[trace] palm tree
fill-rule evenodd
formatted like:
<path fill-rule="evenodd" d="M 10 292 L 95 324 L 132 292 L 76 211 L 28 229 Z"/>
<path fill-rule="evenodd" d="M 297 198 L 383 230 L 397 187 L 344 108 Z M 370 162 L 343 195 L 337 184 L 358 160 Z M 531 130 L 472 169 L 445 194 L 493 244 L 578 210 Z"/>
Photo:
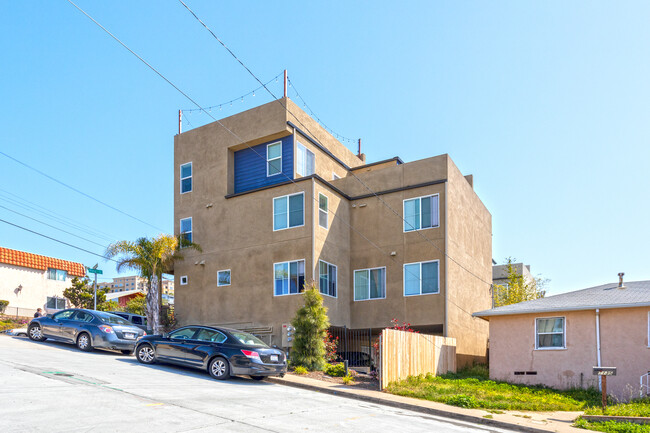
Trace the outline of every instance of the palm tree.
<path fill-rule="evenodd" d="M 162 234 L 154 238 L 141 237 L 134 242 L 130 241 L 118 241 L 108 246 L 105 255 L 109 260 L 118 257 L 117 272 L 127 269 L 138 271 L 142 277 L 147 279 L 148 288 L 146 299 L 147 320 L 156 334 L 161 332 L 160 310 L 162 295 L 159 284 L 162 280 L 162 274 L 172 268 L 174 261 L 184 259 L 180 252 L 180 247 L 193 249 L 201 251 L 200 246 L 184 239 L 170 235 Z"/>

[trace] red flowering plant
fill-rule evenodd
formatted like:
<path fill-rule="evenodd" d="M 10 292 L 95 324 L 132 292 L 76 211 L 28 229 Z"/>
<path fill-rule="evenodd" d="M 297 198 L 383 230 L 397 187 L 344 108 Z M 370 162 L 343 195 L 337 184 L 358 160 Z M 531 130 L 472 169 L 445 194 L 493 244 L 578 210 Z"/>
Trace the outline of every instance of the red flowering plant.
<path fill-rule="evenodd" d="M 339 337 L 334 337 L 328 332 L 330 331 L 325 331 L 325 336 L 323 340 L 325 345 L 325 351 L 326 349 L 325 358 L 326 362 L 330 363 L 336 361 L 337 357 L 337 350 L 339 342 Z"/>
<path fill-rule="evenodd" d="M 415 333 L 419 333 L 418 331 L 414 330 L 411 328 L 411 324 L 406 322 L 400 322 L 397 318 L 396 320 L 395 318 L 391 320 L 391 326 L 385 329 L 390 329 L 402 331 Z M 374 348 L 377 352 L 379 349 L 379 343 L 377 340 L 373 345 Z"/>

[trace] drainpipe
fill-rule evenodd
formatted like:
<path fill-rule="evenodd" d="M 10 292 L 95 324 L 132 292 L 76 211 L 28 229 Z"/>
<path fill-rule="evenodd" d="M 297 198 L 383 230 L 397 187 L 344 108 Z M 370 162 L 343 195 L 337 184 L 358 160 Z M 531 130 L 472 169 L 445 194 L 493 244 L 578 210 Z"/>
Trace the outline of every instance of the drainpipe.
<path fill-rule="evenodd" d="M 596 333 L 597 355 L 597 366 L 601 368 L 601 352 L 600 329 L 600 322 L 599 309 L 596 309 Z M 602 390 L 602 377 L 598 375 L 598 382 L 599 390 Z"/>

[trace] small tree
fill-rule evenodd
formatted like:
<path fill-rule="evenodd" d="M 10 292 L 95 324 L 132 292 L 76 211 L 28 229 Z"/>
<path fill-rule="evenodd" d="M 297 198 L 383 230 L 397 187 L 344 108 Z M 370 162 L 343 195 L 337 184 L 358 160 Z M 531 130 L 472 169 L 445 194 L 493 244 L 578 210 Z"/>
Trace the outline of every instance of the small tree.
<path fill-rule="evenodd" d="M 120 311 L 122 310 L 118 303 L 114 300 L 110 300 L 97 305 L 97 310 L 100 311 Z"/>
<path fill-rule="evenodd" d="M 126 312 L 143 316 L 146 316 L 146 297 L 142 295 L 139 295 L 130 300 L 126 304 Z"/>
<path fill-rule="evenodd" d="M 292 363 L 297 366 L 302 366 L 309 370 L 322 370 L 325 364 L 325 358 L 326 352 L 324 340 L 326 331 L 329 327 L 329 320 L 327 314 L 327 308 L 323 306 L 323 299 L 313 283 L 310 288 L 306 290 L 303 295 L 304 301 L 304 306 L 299 309 L 291 323 L 295 330 L 295 337 L 292 352 Z"/>
<path fill-rule="evenodd" d="M 76 277 L 72 279 L 72 287 L 65 289 L 62 295 L 69 300 L 72 305 L 78 308 L 93 309 L 94 307 L 94 289 L 88 278 L 80 279 Z M 97 292 L 97 305 L 99 310 L 99 305 L 106 301 L 105 291 L 98 289 Z"/>
<path fill-rule="evenodd" d="M 544 288 L 549 280 L 538 277 L 529 280 L 517 272 L 513 265 L 514 259 L 508 258 L 506 263 L 507 275 L 507 283 L 504 285 L 493 285 L 493 291 L 494 307 L 508 305 L 544 297 L 545 293 Z"/>

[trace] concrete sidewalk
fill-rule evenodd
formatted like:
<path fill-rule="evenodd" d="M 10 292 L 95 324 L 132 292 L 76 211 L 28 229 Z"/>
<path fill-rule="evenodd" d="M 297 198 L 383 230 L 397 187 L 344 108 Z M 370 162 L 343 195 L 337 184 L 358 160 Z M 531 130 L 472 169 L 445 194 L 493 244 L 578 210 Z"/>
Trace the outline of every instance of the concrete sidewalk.
<path fill-rule="evenodd" d="M 288 374 L 283 378 L 273 378 L 267 379 L 271 382 L 335 395 L 433 415 L 506 429 L 535 433 L 557 432 L 562 433 L 584 433 L 585 430 L 572 427 L 573 420 L 583 413 L 581 412 L 536 412 L 502 411 L 505 413 L 492 413 L 482 409 L 466 409 L 448 405 L 441 403 L 394 395 L 383 392 L 356 388 L 334 383 Z"/>

